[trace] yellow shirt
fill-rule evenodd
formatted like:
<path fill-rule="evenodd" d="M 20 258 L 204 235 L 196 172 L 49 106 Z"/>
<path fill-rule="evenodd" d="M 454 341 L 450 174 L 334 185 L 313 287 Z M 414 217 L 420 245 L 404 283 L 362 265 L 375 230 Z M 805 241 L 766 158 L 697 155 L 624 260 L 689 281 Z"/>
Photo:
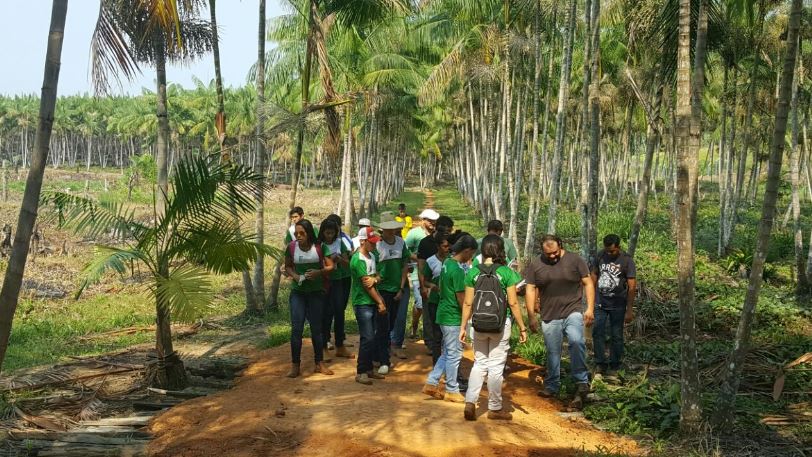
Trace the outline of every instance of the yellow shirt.
<path fill-rule="evenodd" d="M 408 215 L 404 217 L 396 216 L 395 219 L 398 222 L 402 222 L 404 223 L 404 227 L 402 228 L 402 232 L 401 236 L 404 240 L 405 239 L 409 231 L 412 227 L 412 218 Z"/>

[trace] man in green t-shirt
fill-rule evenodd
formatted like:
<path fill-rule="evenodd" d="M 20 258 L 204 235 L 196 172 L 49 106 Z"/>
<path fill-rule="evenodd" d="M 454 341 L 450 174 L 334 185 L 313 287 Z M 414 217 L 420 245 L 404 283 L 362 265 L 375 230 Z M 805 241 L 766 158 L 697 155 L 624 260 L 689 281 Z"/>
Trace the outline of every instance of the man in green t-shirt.
<path fill-rule="evenodd" d="M 350 275 L 352 279 L 351 296 L 361 339 L 358 357 L 356 382 L 366 385 L 372 384 L 372 379 L 384 379 L 383 375 L 376 373 L 373 369 L 373 360 L 377 351 L 376 341 L 383 337 L 388 341 L 389 329 L 389 320 L 386 313 L 386 306 L 376 287 L 380 280 L 377 268 L 378 257 L 374 247 L 381 240 L 371 227 L 364 227 L 359 230 L 358 238 L 359 246 L 350 262 Z"/>
<path fill-rule="evenodd" d="M 404 239 L 407 247 L 412 254 L 409 275 L 409 280 L 411 287 L 411 293 L 414 298 L 413 327 L 416 325 L 422 311 L 424 298 L 422 294 L 422 289 L 420 279 L 421 270 L 425 262 L 421 262 L 416 256 L 420 242 L 425 238 L 432 235 L 435 231 L 437 219 L 441 216 L 434 210 L 429 208 L 422 211 L 418 217 L 420 218 L 420 223 L 409 231 Z M 430 347 L 430 337 L 424 333 L 423 338 L 427 347 Z"/>
<path fill-rule="evenodd" d="M 503 236 L 504 227 L 502 221 L 498 220 L 491 220 L 487 226 L 487 234 L 489 235 L 493 234 L 502 237 L 504 244 L 504 248 L 507 259 L 507 265 L 515 270 L 518 270 L 518 253 L 514 243 L 511 239 Z M 475 259 L 475 263 L 481 263 L 481 247 L 482 239 L 478 240 L 479 247 Z"/>
<path fill-rule="evenodd" d="M 448 401 L 461 403 L 466 400 L 461 394 L 457 376 L 462 355 L 462 344 L 459 340 L 461 320 L 461 310 L 464 299 L 465 285 L 465 271 L 462 266 L 466 264 L 474 257 L 477 246 L 476 240 L 466 232 L 453 236 L 454 243 L 451 249 L 454 255 L 443 262 L 443 267 L 440 276 L 440 299 L 436 317 L 436 321 L 440 326 L 443 338 L 442 353 L 428 377 L 422 392 L 436 398 L 443 398 Z M 445 392 L 440 392 L 438 388 L 440 379 L 444 373 L 446 385 Z"/>
<path fill-rule="evenodd" d="M 408 268 L 411 255 L 403 239 L 398 236 L 403 224 L 394 220 L 394 215 L 390 212 L 381 213 L 381 219 L 379 226 L 382 230 L 381 240 L 377 244 L 377 251 L 379 256 L 378 269 L 381 279 L 378 289 L 387 307 L 390 332 L 394 331 L 403 293 L 408 281 Z M 381 340 L 378 350 L 379 374 L 387 374 L 390 368 L 390 337 L 385 343 Z M 393 350 L 395 356 L 404 360 L 407 356 L 401 347 L 396 346 Z"/>

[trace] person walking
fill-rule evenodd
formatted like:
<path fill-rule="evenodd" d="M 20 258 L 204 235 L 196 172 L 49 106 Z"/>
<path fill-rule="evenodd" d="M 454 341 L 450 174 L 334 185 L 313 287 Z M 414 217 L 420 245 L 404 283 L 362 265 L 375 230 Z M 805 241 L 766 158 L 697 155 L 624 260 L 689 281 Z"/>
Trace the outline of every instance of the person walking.
<path fill-rule="evenodd" d="M 442 333 L 440 327 L 436 322 L 437 309 L 439 304 L 440 296 L 439 278 L 442 271 L 443 263 L 447 257 L 450 250 L 450 245 L 447 233 L 437 232 L 431 236 L 434 237 L 438 247 L 438 252 L 429 258 L 424 265 L 424 269 L 423 273 L 426 290 L 422 292 L 424 298 L 424 305 L 425 313 L 423 319 L 423 330 L 424 338 L 428 343 L 427 345 L 431 353 L 433 364 L 436 364 L 441 354 L 442 340 Z"/>
<path fill-rule="evenodd" d="M 380 238 L 371 227 L 362 227 L 358 232 L 359 248 L 353 255 L 350 262 L 351 286 L 351 297 L 360 335 L 360 342 L 355 381 L 364 385 L 371 385 L 374 379 L 383 379 L 386 377 L 373 371 L 373 360 L 377 351 L 376 342 L 381 334 L 388 339 L 388 321 L 386 306 L 376 287 L 380 279 L 377 269 L 377 254 L 375 250 Z"/>
<path fill-rule="evenodd" d="M 637 287 L 636 280 L 636 266 L 633 258 L 621 249 L 620 236 L 611 234 L 603 238 L 604 249 L 598 253 L 596 263 L 591 274 L 592 280 L 597 286 L 597 302 L 595 310 L 595 323 L 592 331 L 594 356 L 596 367 L 596 375 L 606 375 L 614 378 L 622 365 L 624 349 L 624 325 L 632 322 L 634 317 L 633 310 Z M 609 359 L 607 364 L 605 349 L 607 322 L 610 329 Z"/>
<path fill-rule="evenodd" d="M 359 234 L 362 228 L 363 229 L 367 227 L 371 227 L 371 221 L 367 218 L 361 218 L 358 222 L 358 226 Z M 357 236 L 352 239 L 353 251 L 359 249 L 361 242 L 360 238 Z"/>
<path fill-rule="evenodd" d="M 546 375 L 543 388 L 538 394 L 543 397 L 557 397 L 560 387 L 560 367 L 563 338 L 567 338 L 570 355 L 571 375 L 577 385 L 577 392 L 570 406 L 578 410 L 582 407 L 589 392 L 589 375 L 586 365 L 585 325 L 591 325 L 594 319 L 595 291 L 588 267 L 585 261 L 578 255 L 564 250 L 562 241 L 558 236 L 548 234 L 541 238 L 542 255 L 534 259 L 525 269 L 523 275 L 526 282 L 526 304 L 529 325 L 532 331 L 538 331 L 539 325 L 536 313 L 540 311 L 542 321 L 541 325 L 547 356 Z M 583 309 L 583 299 L 586 295 L 587 309 Z M 540 303 L 536 300 L 540 292 Z"/>
<path fill-rule="evenodd" d="M 349 291 L 346 287 L 346 278 L 349 278 L 349 257 L 350 251 L 344 241 L 340 236 L 340 230 L 334 219 L 329 218 L 324 220 L 320 226 L 318 241 L 326 246 L 334 266 L 333 270 L 329 273 L 329 287 L 326 294 L 322 327 L 324 348 L 331 351 L 334 346 L 330 343 L 331 335 L 331 328 L 335 322 L 335 355 L 339 357 L 350 358 L 354 356 L 344 347 L 345 333 L 345 311 L 348 300 Z"/>
<path fill-rule="evenodd" d="M 327 246 L 319 242 L 310 221 L 302 219 L 295 223 L 295 240 L 290 243 L 285 251 L 285 265 L 287 274 L 293 280 L 290 298 L 292 366 L 287 376 L 293 378 L 300 376 L 302 340 L 305 321 L 309 322 L 315 359 L 315 372 L 330 375 L 334 373 L 323 364 L 323 344 L 322 337 L 323 309 L 325 305 L 326 277 L 333 270 L 334 266 Z"/>
<path fill-rule="evenodd" d="M 461 403 L 465 402 L 465 397 L 461 395 L 458 380 L 459 367 L 462 356 L 462 344 L 459 340 L 462 317 L 462 308 L 465 292 L 465 272 L 461 265 L 469 263 L 476 251 L 477 246 L 475 238 L 466 233 L 460 233 L 456 238 L 451 249 L 453 256 L 444 261 L 440 279 L 440 299 L 437 312 L 436 321 L 440 326 L 442 334 L 442 353 L 429 374 L 422 391 L 426 395 L 452 402 Z M 444 373 L 445 377 L 445 392 L 440 391 L 439 382 Z"/>
<path fill-rule="evenodd" d="M 462 312 L 459 341 L 464 342 L 466 337 L 468 320 L 473 318 L 475 333 L 473 337 L 474 363 L 469 378 L 465 401 L 464 418 L 471 421 L 476 420 L 476 405 L 485 377 L 488 379 L 488 418 L 495 420 L 510 420 L 513 416 L 508 412 L 503 411 L 501 394 L 504 368 L 507 361 L 512 320 L 515 319 L 520 331 L 519 344 L 527 341 L 527 330 L 524 325 L 516 291 L 516 285 L 520 280 L 520 275 L 507 266 L 508 262 L 502 237 L 493 233 L 483 238 L 480 248 L 484 259 L 480 265 L 472 267 L 465 279 L 465 297 Z M 493 332 L 483 324 L 478 324 L 479 318 L 484 315 L 481 320 L 488 324 L 492 317 L 505 320 L 499 331 Z M 492 301 L 501 299 L 501 304 Z"/>
<path fill-rule="evenodd" d="M 408 215 L 406 211 L 406 207 L 405 203 L 400 203 L 398 206 L 398 214 L 395 218 L 395 220 L 404 224 L 401 230 L 401 237 L 405 240 L 408 235 L 409 231 L 413 228 L 413 222 L 412 217 Z"/>
<path fill-rule="evenodd" d="M 518 254 L 515 245 L 511 239 L 503 236 L 504 226 L 502 221 L 494 219 L 494 220 L 489 221 L 486 227 L 487 235 L 496 235 L 502 238 L 504 243 L 506 256 L 509 267 L 514 269 L 518 268 Z M 482 262 L 481 249 L 482 238 L 478 242 L 480 247 L 473 262 L 475 264 Z"/>
<path fill-rule="evenodd" d="M 377 242 L 378 262 L 378 270 L 381 280 L 378 289 L 387 307 L 390 336 L 380 342 L 378 358 L 380 374 L 387 374 L 390 369 L 390 344 L 392 343 L 391 332 L 396 330 L 396 321 L 403 293 L 408 290 L 408 265 L 411 254 L 399 234 L 402 227 L 402 223 L 395 221 L 392 212 L 385 212 L 380 215 L 381 220 L 378 225 L 382 231 L 381 239 Z M 406 354 L 400 346 L 395 345 L 392 351 L 397 358 L 406 359 Z"/>
<path fill-rule="evenodd" d="M 304 219 L 304 211 L 302 207 L 296 206 L 289 211 L 289 215 L 290 225 L 285 235 L 284 242 L 285 246 L 289 245 L 289 243 L 295 240 L 295 229 L 296 225 L 300 220 Z"/>
<path fill-rule="evenodd" d="M 414 298 L 414 308 L 412 320 L 414 328 L 415 319 L 419 320 L 422 312 L 424 298 L 419 277 L 422 264 L 418 259 L 416 254 L 420 243 L 423 239 L 434 233 L 436 221 L 440 217 L 438 213 L 432 209 L 425 209 L 419 216 L 420 220 L 419 225 L 414 227 L 409 231 L 404 239 L 407 247 L 412 254 L 410 261 L 409 279 L 411 287 L 411 294 Z M 430 342 L 424 333 L 424 344 L 428 347 Z M 405 329 L 406 314 L 403 315 L 403 324 Z"/>

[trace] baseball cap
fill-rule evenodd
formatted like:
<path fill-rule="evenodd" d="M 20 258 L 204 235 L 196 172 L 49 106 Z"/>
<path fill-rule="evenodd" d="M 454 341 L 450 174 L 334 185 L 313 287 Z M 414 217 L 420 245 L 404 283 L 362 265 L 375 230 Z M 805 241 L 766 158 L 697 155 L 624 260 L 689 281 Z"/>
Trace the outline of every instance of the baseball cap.
<path fill-rule="evenodd" d="M 419 217 L 422 219 L 427 219 L 436 221 L 440 216 L 435 210 L 431 209 L 425 209 L 420 213 Z"/>
<path fill-rule="evenodd" d="M 370 219 L 366 218 L 361 218 L 358 222 L 358 224 L 359 226 L 368 227 L 372 225 Z"/>
<path fill-rule="evenodd" d="M 372 227 L 362 227 L 358 233 L 358 240 L 366 240 L 376 244 L 381 238 L 377 235 Z"/>

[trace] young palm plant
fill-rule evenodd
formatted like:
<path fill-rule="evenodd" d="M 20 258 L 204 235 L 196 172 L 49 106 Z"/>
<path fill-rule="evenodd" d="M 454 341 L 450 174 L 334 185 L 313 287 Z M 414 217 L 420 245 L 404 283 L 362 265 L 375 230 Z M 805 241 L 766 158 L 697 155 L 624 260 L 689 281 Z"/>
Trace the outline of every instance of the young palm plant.
<path fill-rule="evenodd" d="M 265 187 L 262 176 L 245 167 L 220 163 L 219 156 L 186 156 L 176 164 L 168 194 L 158 199 L 150 224 L 144 224 L 136 219 L 134 211 L 123 204 L 99 201 L 59 192 L 50 193 L 45 196 L 45 203 L 53 209 L 59 225 L 93 238 L 113 232 L 127 240 L 124 247 L 96 245 L 97 257 L 84 268 L 84 277 L 77 296 L 89 285 L 99 281 L 111 270 L 121 274 L 133 263 L 137 263 L 150 273 L 150 279 L 145 285 L 147 292 L 154 298 L 156 307 L 156 349 L 160 360 L 156 384 L 172 389 L 183 388 L 187 383 L 184 365 L 173 348 L 170 323 L 171 317 L 187 321 L 196 317 L 203 308 L 211 306 L 212 292 L 208 278 L 210 274 L 224 274 L 244 270 L 262 254 L 278 258 L 279 250 L 243 236 L 239 222 L 256 211 L 254 195 Z"/>

